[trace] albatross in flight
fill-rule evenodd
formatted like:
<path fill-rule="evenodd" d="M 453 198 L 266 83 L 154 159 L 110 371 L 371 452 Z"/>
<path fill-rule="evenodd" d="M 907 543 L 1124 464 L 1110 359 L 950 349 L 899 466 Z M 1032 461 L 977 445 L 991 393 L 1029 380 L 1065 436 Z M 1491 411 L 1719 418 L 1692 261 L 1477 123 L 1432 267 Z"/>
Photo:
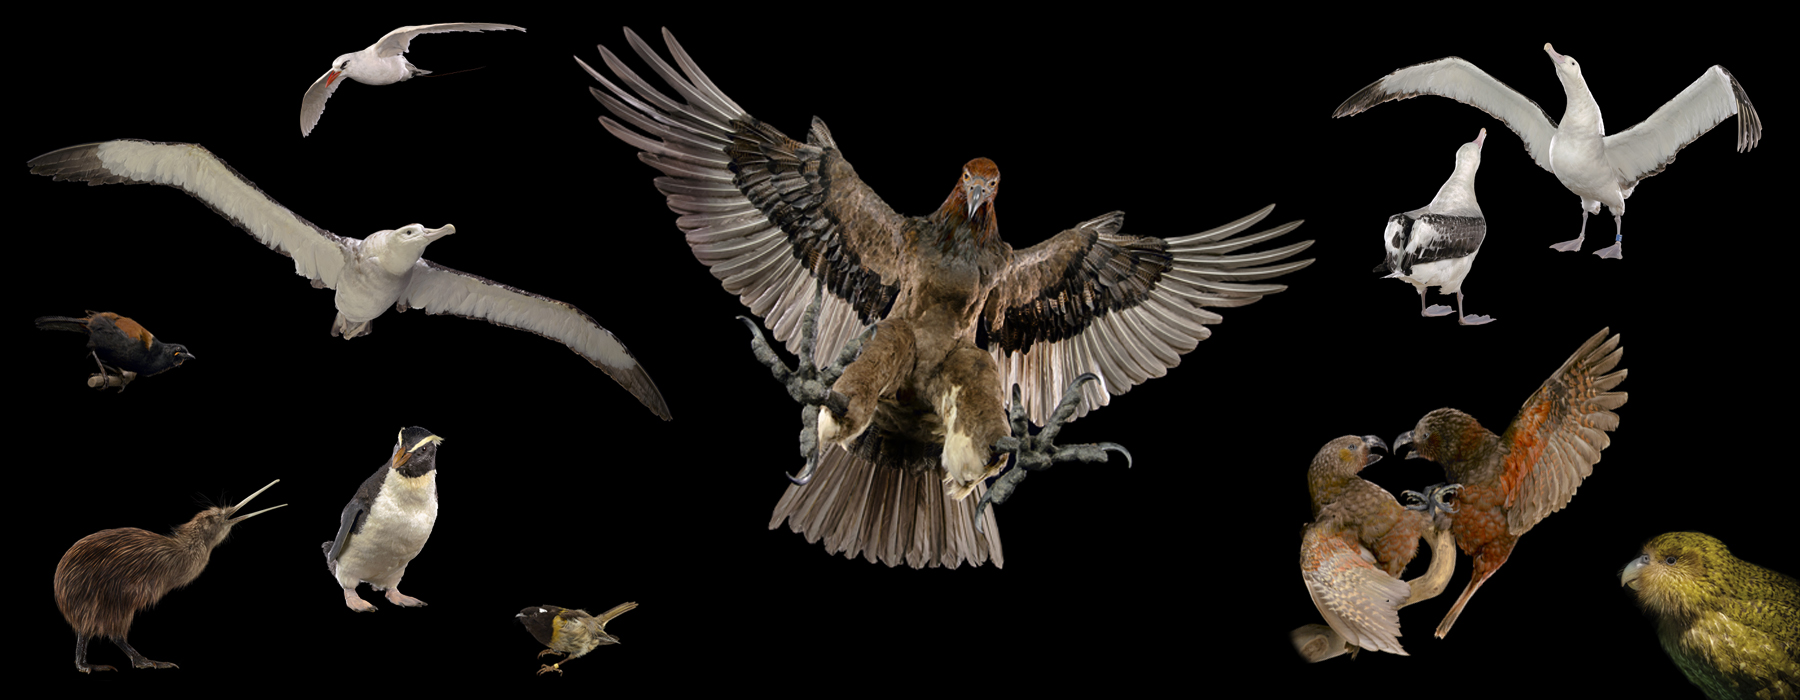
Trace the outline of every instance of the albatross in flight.
<path fill-rule="evenodd" d="M 655 180 L 696 258 L 801 358 L 801 370 L 787 369 L 750 320 L 756 354 L 805 406 L 801 442 L 809 462 L 774 510 L 771 529 L 783 522 L 833 552 L 917 568 L 1003 562 L 989 503 L 1000 503 L 1024 475 L 1059 462 L 1105 460 L 1119 445 L 1053 445 L 1060 426 L 1178 364 L 1222 318 L 1209 308 L 1245 306 L 1286 287 L 1264 282 L 1307 266 L 1311 259 L 1290 260 L 1312 241 L 1252 249 L 1297 228 L 1299 220 L 1252 232 L 1274 205 L 1207 231 L 1168 238 L 1125 234 L 1117 210 L 1075 225 L 1019 250 L 1000 238 L 996 216 L 999 166 L 988 158 L 973 158 L 957 171 L 945 163 L 944 178 L 959 177 L 941 206 L 925 216 L 904 216 L 892 209 L 856 174 L 823 121 L 814 118 L 804 144 L 751 116 L 711 82 L 665 28 L 672 65 L 627 28 L 626 41 L 677 97 L 653 86 L 602 46 L 599 53 L 618 83 L 580 63 L 605 89 L 589 89 L 613 116 L 598 119 L 608 132 L 640 150 L 639 159 L 664 174 Z M 770 63 L 771 79 L 787 79 L 783 64 Z M 1013 467 L 987 486 L 1012 455 Z M 1045 427 L 1029 435 L 1027 422 Z"/>
<path fill-rule="evenodd" d="M 313 280 L 313 287 L 334 289 L 338 313 L 331 332 L 347 339 L 370 333 L 371 322 L 391 306 L 402 312 L 415 307 L 429 314 L 450 314 L 534 333 L 561 342 L 615 379 L 655 414 L 667 421 L 671 414 L 653 381 L 628 349 L 612 333 L 572 305 L 439 265 L 421 257 L 428 244 L 456 232 L 452 225 L 430 230 L 417 224 L 376 232 L 363 239 L 336 235 L 313 224 L 276 202 L 214 154 L 197 144 L 118 140 L 66 147 L 29 160 L 31 173 L 91 184 L 157 184 L 176 187 L 198 199 L 272 249 L 293 258 L 295 273 Z"/>
<path fill-rule="evenodd" d="M 334 60 L 331 68 L 311 85 L 304 95 L 300 117 L 300 127 L 303 137 L 309 135 L 321 118 L 327 100 L 342 83 L 338 78 L 349 78 L 368 85 L 387 85 L 430 73 L 411 64 L 402 54 L 409 50 L 410 41 L 419 34 L 467 31 L 526 30 L 512 25 L 485 23 L 442 23 L 427 25 L 399 27 L 365 49 L 341 55 Z"/>
<path fill-rule="evenodd" d="M 1579 251 L 1584 240 L 1587 218 L 1605 204 L 1615 216 L 1615 244 L 1594 253 L 1602 258 L 1622 258 L 1622 220 L 1626 200 L 1642 180 L 1661 172 L 1681 149 L 1729 117 L 1737 116 L 1737 150 L 1752 150 L 1761 137 L 1761 122 L 1741 84 L 1722 66 L 1712 65 L 1702 76 L 1642 122 L 1624 131 L 1607 135 L 1599 108 L 1574 57 L 1557 53 L 1548 42 L 1544 47 L 1565 90 L 1566 104 L 1562 120 L 1554 120 L 1534 102 L 1462 58 L 1450 57 L 1402 68 L 1356 92 L 1334 111 L 1333 117 L 1351 116 L 1384 102 L 1428 94 L 1449 97 L 1487 112 L 1518 133 L 1537 165 L 1553 173 L 1563 185 L 1582 199 L 1582 232 L 1577 238 L 1550 246 L 1558 251 Z"/>

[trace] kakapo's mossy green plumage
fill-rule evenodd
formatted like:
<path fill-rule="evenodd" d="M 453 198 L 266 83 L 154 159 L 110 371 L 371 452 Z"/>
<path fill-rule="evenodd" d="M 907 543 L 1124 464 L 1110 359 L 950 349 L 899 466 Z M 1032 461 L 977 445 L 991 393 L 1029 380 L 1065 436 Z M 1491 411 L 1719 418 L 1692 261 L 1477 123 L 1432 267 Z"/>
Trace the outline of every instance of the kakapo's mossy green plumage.
<path fill-rule="evenodd" d="M 1621 573 L 1621 584 L 1632 589 L 1639 603 L 1656 620 L 1660 643 L 1688 679 L 1714 700 L 1760 699 L 1793 700 L 1800 696 L 1800 583 L 1791 577 L 1736 558 L 1720 540 L 1698 532 L 1672 532 L 1651 539 Z"/>

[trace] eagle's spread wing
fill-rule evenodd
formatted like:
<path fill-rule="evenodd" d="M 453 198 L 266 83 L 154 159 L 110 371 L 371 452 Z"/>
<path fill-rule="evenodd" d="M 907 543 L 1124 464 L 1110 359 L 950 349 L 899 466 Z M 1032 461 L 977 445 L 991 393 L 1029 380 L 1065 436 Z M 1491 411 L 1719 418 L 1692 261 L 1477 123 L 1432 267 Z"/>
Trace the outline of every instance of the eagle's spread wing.
<path fill-rule="evenodd" d="M 153 142 L 129 139 L 72 146 L 47 153 L 28 162 L 31 172 L 61 180 L 78 180 L 91 184 L 157 184 L 180 188 L 275 251 L 293 258 L 296 273 L 336 289 L 341 272 L 361 240 L 341 237 L 313 224 L 279 204 L 223 161 L 198 144 Z"/>
<path fill-rule="evenodd" d="M 1071 381 L 1083 373 L 1095 373 L 1101 381 L 1083 386 L 1085 400 L 1077 417 L 1151 377 L 1161 376 L 1211 332 L 1204 326 L 1222 319 L 1205 307 L 1239 307 L 1286 288 L 1277 284 L 1250 284 L 1306 267 L 1312 260 L 1281 262 L 1311 245 L 1309 240 L 1270 250 L 1235 252 L 1290 232 L 1301 224 L 1300 220 L 1239 237 L 1273 210 L 1271 205 L 1243 218 L 1206 232 L 1168 239 L 1119 235 L 1123 214 L 1115 212 L 1083 223 L 1037 245 L 1018 251 L 982 310 L 990 350 L 998 364 L 1004 388 L 1019 384 L 1032 421 L 1042 425 Z"/>
<path fill-rule="evenodd" d="M 663 95 L 602 46 L 600 55 L 625 87 L 616 84 L 576 59 L 610 94 L 590 87 L 592 94 L 625 125 L 602 116 L 600 123 L 615 136 L 643 150 L 639 159 L 665 173 L 654 184 L 664 193 L 693 252 L 721 282 L 773 330 L 776 338 L 798 353 L 800 320 L 820 280 L 829 294 L 820 309 L 815 359 L 822 364 L 834 357 L 844 342 L 888 311 L 900 278 L 904 218 L 896 213 L 867 187 L 843 158 L 825 125 L 815 119 L 804 145 L 746 114 L 705 76 L 667 30 L 663 33 L 679 73 L 627 28 L 626 36 L 635 51 L 680 96 L 680 102 Z"/>
<path fill-rule="evenodd" d="M 1565 507 L 1610 442 L 1607 432 L 1617 429 L 1620 417 L 1612 411 L 1627 402 L 1627 393 L 1610 391 L 1626 378 L 1627 370 L 1612 371 L 1621 361 L 1620 337 L 1604 329 L 1592 337 L 1531 396 L 1500 439 L 1507 451 L 1501 485 L 1507 494 L 1506 511 L 1509 531 L 1516 536 L 1524 533 L 1549 514 Z"/>

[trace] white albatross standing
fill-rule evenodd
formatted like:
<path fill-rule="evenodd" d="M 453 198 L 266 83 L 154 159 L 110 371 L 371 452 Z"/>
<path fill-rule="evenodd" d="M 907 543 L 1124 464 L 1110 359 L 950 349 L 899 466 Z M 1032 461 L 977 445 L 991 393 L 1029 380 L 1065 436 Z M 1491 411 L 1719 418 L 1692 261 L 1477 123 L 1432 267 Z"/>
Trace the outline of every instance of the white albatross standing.
<path fill-rule="evenodd" d="M 272 249 L 293 258 L 295 273 L 313 280 L 313 287 L 335 289 L 337 314 L 331 334 L 349 339 L 369 333 L 372 320 L 391 306 L 402 312 L 415 307 L 429 314 L 450 314 L 534 333 L 561 342 L 612 377 L 655 414 L 668 421 L 671 413 L 653 381 L 628 349 L 594 319 L 572 305 L 439 265 L 421 257 L 429 243 L 455 232 L 453 225 L 430 231 L 417 224 L 376 232 L 363 239 L 339 236 L 314 225 L 275 201 L 219 158 L 197 144 L 118 140 L 66 147 L 29 160 L 31 173 L 91 184 L 159 184 L 182 189 Z"/>
<path fill-rule="evenodd" d="M 1334 111 L 1333 117 L 1351 116 L 1386 101 L 1432 93 L 1480 108 L 1518 133 L 1537 165 L 1553 173 L 1563 185 L 1582 199 L 1582 233 L 1575 239 L 1550 246 L 1559 251 L 1579 251 L 1584 240 L 1587 218 L 1605 204 L 1616 218 L 1615 244 L 1594 253 L 1602 258 L 1622 258 L 1622 220 L 1626 200 L 1641 181 L 1662 171 L 1681 149 L 1729 117 L 1737 116 L 1737 149 L 1741 152 L 1753 149 L 1760 139 L 1761 122 L 1740 83 L 1721 65 L 1710 66 L 1701 77 L 1642 122 L 1616 134 L 1607 135 L 1599 109 L 1573 57 L 1556 53 L 1548 42 L 1544 45 L 1564 89 L 1567 103 L 1561 121 L 1555 121 L 1534 102 L 1467 61 L 1455 56 L 1402 68 L 1356 92 Z"/>
<path fill-rule="evenodd" d="M 331 68 L 310 86 L 303 97 L 300 119 L 300 129 L 304 137 L 310 134 L 322 116 L 326 102 L 342 82 L 339 77 L 349 78 L 368 85 L 387 85 L 407 80 L 413 76 L 432 73 L 412 65 L 402 54 L 409 50 L 410 41 L 419 34 L 467 31 L 526 30 L 512 25 L 485 23 L 442 23 L 397 28 L 366 48 L 356 52 L 342 54 L 333 61 Z"/>
<path fill-rule="evenodd" d="M 1485 236 L 1485 221 L 1474 194 L 1474 177 L 1480 165 L 1481 151 L 1486 135 L 1485 127 L 1475 140 L 1458 147 L 1454 171 L 1427 207 L 1391 216 L 1383 234 L 1386 257 L 1373 271 L 1413 284 L 1420 295 L 1421 315 L 1428 317 L 1448 315 L 1453 311 L 1444 305 L 1424 306 L 1427 287 L 1437 286 L 1442 294 L 1455 294 L 1457 298 L 1456 314 L 1460 325 L 1481 325 L 1493 321 L 1491 316 L 1464 315 L 1461 285 L 1470 270 Z"/>

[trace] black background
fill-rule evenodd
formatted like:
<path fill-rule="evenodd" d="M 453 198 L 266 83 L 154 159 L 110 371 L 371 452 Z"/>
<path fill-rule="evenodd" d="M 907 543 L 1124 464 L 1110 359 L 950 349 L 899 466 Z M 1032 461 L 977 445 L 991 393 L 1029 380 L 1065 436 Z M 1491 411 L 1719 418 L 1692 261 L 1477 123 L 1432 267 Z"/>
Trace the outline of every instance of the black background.
<path fill-rule="evenodd" d="M 1406 27 L 1390 17 L 1092 18 L 963 17 L 946 8 L 833 20 L 827 10 L 613 10 L 594 3 L 556 15 L 488 9 L 395 14 L 314 6 L 278 20 L 112 13 L 65 3 L 13 43 L 13 299 L 15 440 L 37 453 L 14 464 L 23 593 L 12 668 L 72 684 L 256 682 L 262 690 L 422 679 L 443 690 L 534 682 L 538 646 L 511 617 L 522 606 L 547 603 L 599 611 L 629 599 L 642 605 L 611 625 L 625 643 L 573 662 L 558 683 L 615 691 L 912 688 L 964 691 L 1099 679 L 1122 691 L 1202 687 L 1281 696 L 1329 688 L 1354 695 L 1453 688 L 1457 697 L 1589 694 L 1635 684 L 1688 693 L 1616 574 L 1647 537 L 1692 528 L 1721 537 L 1741 558 L 1793 572 L 1789 442 L 1784 438 L 1786 298 L 1772 296 L 1789 268 L 1778 182 L 1790 176 L 1779 93 L 1791 78 L 1771 47 L 1722 29 L 1719 38 L 1615 28 L 1559 33 L 1448 20 Z M 755 116 L 802 139 L 810 116 L 823 117 L 864 179 L 901 213 L 925 213 L 942 201 L 966 159 L 990 156 L 1004 169 L 1003 234 L 1019 248 L 1114 208 L 1131 213 L 1124 232 L 1175 237 L 1279 203 L 1266 225 L 1303 217 L 1315 265 L 1283 279 L 1292 289 L 1237 310 L 1179 367 L 1066 430 L 1066 442 L 1120 441 L 1138 460 L 1039 474 L 1000 510 L 1007 567 L 917 571 L 840 558 L 767 521 L 796 457 L 797 409 L 749 354 L 738 303 L 694 260 L 635 150 L 602 131 L 575 54 L 598 66 L 595 42 L 629 55 L 618 27 L 628 24 L 650 39 L 667 23 L 717 84 Z M 1539 524 L 1443 641 L 1429 634 L 1467 579 L 1467 559 L 1444 596 L 1404 612 L 1408 659 L 1378 653 L 1307 667 L 1289 649 L 1288 630 L 1318 619 L 1295 570 L 1307 460 L 1339 434 L 1397 435 L 1433 407 L 1459 406 L 1498 431 L 1535 387 L 1588 336 L 1606 325 L 1625 333 L 1628 403 L 1613 446 L 1567 510 Z M 629 345 L 659 384 L 676 418 L 662 423 L 600 372 L 552 341 L 478 322 L 385 313 L 365 340 L 331 339 L 332 296 L 196 201 L 165 187 L 87 188 L 28 175 L 22 161 L 63 146 L 122 137 L 201 143 L 314 224 L 350 237 L 416 222 L 459 229 L 427 258 L 582 307 Z M 1693 144 L 1631 199 L 1629 259 L 1595 259 L 1614 226 L 1603 213 L 1580 255 L 1547 250 L 1576 233 L 1579 204 L 1492 117 L 1438 97 L 1387 104 L 1350 120 L 1327 118 L 1345 96 L 1399 66 L 1459 54 L 1561 115 L 1560 87 L 1540 46 L 1547 39 L 1580 59 L 1614 132 L 1641 120 L 1716 62 L 1726 64 L 1763 108 L 1770 136 L 1751 154 L 1734 153 L 1731 122 Z M 71 635 L 50 598 L 51 570 L 70 543 L 101 528 L 168 530 L 210 502 L 233 501 L 279 477 L 254 506 L 291 505 L 241 525 L 197 581 L 138 618 L 130 639 L 148 656 L 183 668 L 82 677 L 69 669 Z M 441 520 L 403 586 L 431 607 L 401 610 L 362 587 L 380 613 L 350 614 L 318 555 L 346 500 L 412 423 L 443 434 Z M 1499 319 L 1479 329 L 1419 316 L 1411 287 L 1372 275 L 1385 216 L 1424 205 L 1451 171 L 1455 148 L 1490 129 L 1477 187 L 1491 234 L 1466 286 L 1468 310 Z M 410 58 L 435 72 L 487 66 L 466 75 L 340 89 L 311 138 L 295 133 L 299 96 L 333 59 L 403 24 L 459 20 L 514 22 L 531 31 L 422 36 Z M 123 312 L 199 358 L 118 395 L 88 392 L 79 338 L 31 330 L 34 315 Z M 1396 491 L 1439 480 L 1431 463 L 1387 460 L 1366 475 Z M 112 645 L 96 643 L 92 662 L 129 666 Z"/>

